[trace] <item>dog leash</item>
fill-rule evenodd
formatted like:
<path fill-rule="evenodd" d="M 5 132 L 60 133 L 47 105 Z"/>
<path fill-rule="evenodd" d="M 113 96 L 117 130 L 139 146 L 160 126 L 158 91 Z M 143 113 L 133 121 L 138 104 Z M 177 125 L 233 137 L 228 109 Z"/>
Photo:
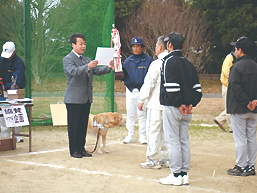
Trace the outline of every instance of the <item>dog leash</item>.
<path fill-rule="evenodd" d="M 94 147 L 93 151 L 87 153 L 94 153 L 97 148 L 97 146 L 100 134 L 100 130 L 106 131 L 104 130 L 106 130 L 103 125 L 97 123 L 93 123 L 95 122 L 94 115 L 89 114 L 91 115 L 88 117 L 92 118 L 92 127 L 97 126 L 98 128 L 97 138 L 95 148 Z"/>
<path fill-rule="evenodd" d="M 99 140 L 100 132 L 101 129 L 104 128 L 102 125 L 95 123 L 93 122 L 95 122 L 94 115 L 89 114 L 91 115 L 88 117 L 92 118 L 92 129 L 95 125 L 96 126 L 98 127 L 97 138 L 95 146 L 95 148 L 93 150 L 93 151 L 87 153 L 94 153 L 97 148 L 97 145 Z"/>
<path fill-rule="evenodd" d="M 97 141 L 96 139 L 95 149 L 94 147 L 93 151 L 87 153 L 94 153 L 97 148 L 97 146 L 100 134 L 100 128 L 98 128 Z"/>

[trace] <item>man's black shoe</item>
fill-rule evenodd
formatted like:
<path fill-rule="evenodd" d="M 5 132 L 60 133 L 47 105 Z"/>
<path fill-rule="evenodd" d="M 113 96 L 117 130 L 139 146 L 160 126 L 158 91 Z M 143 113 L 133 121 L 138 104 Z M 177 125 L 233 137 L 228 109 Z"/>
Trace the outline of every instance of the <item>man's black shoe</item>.
<path fill-rule="evenodd" d="M 85 151 L 81 152 L 81 155 L 84 157 L 92 157 L 92 154 L 90 154 Z"/>
<path fill-rule="evenodd" d="M 248 164 L 247 169 L 249 173 L 249 175 L 255 175 L 256 173 L 255 174 L 255 169 L 254 165 L 251 166 L 249 165 Z"/>
<path fill-rule="evenodd" d="M 73 157 L 76 158 L 82 158 L 82 155 L 80 153 L 76 152 L 70 155 Z"/>

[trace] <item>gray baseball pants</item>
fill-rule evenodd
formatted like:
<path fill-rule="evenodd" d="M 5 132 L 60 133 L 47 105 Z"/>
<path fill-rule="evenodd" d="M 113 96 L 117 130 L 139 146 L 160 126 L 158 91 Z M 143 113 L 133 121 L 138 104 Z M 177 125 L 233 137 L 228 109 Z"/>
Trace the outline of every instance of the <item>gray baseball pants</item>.
<path fill-rule="evenodd" d="M 165 140 L 166 140 L 167 144 L 171 151 L 170 161 L 170 165 L 169 166 L 172 174 L 173 173 L 188 172 L 190 168 L 190 156 L 191 158 L 190 147 L 189 134 L 188 132 L 189 124 L 192 118 L 192 114 L 182 115 L 178 109 L 178 108 L 171 106 L 164 106 L 163 109 L 163 124 Z"/>
<path fill-rule="evenodd" d="M 256 123 L 257 119 L 256 114 L 252 113 L 248 113 L 244 114 L 231 114 L 231 120 L 233 131 L 233 135 L 235 143 L 236 151 L 236 155 L 237 159 L 236 160 L 236 164 L 241 167 L 245 167 L 248 165 L 253 166 L 251 165 L 256 165 L 256 153 L 257 149 L 256 144 Z"/>

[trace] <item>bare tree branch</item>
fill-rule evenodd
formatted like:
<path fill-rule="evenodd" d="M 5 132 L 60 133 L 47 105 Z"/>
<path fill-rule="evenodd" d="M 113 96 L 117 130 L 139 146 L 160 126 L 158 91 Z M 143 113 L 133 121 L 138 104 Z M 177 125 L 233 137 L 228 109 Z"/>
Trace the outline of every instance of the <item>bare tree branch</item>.
<path fill-rule="evenodd" d="M 189 9 L 185 6 L 179 6 L 176 4 L 177 0 L 168 0 L 162 1 L 151 0 L 144 2 L 141 9 L 135 12 L 133 12 L 130 18 L 124 22 L 124 28 L 119 31 L 123 39 L 127 40 L 125 43 L 123 40 L 123 46 L 127 47 L 122 50 L 131 50 L 128 52 L 122 52 L 123 57 L 126 58 L 132 54 L 130 43 L 130 40 L 134 37 L 142 37 L 144 41 L 145 48 L 145 53 L 146 53 L 154 57 L 155 53 L 154 49 L 155 47 L 155 43 L 158 37 L 162 35 L 168 35 L 170 32 L 175 31 L 181 33 L 185 38 L 185 44 L 183 50 L 182 50 L 185 57 L 187 57 L 195 66 L 198 72 L 202 70 L 204 65 L 202 59 L 206 57 L 210 35 L 211 34 L 210 30 L 209 25 L 206 20 L 202 18 L 199 11 L 193 9 Z"/>

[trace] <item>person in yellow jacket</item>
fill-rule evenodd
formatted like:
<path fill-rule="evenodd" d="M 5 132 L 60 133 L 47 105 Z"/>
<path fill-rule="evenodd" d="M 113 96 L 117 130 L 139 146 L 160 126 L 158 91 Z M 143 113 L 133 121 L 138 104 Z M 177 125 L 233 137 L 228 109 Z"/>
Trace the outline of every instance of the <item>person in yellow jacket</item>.
<path fill-rule="evenodd" d="M 229 77 L 230 69 L 236 59 L 235 55 L 234 54 L 234 50 L 229 54 L 228 54 L 223 62 L 221 76 L 220 75 L 220 80 L 222 84 L 222 95 L 225 107 L 225 110 L 218 115 L 214 120 L 214 121 L 221 129 L 225 131 L 223 125 L 226 121 L 229 127 L 229 132 L 231 133 L 233 132 L 230 119 L 230 114 L 227 114 L 227 109 L 226 105 L 228 84 L 229 82 Z"/>

